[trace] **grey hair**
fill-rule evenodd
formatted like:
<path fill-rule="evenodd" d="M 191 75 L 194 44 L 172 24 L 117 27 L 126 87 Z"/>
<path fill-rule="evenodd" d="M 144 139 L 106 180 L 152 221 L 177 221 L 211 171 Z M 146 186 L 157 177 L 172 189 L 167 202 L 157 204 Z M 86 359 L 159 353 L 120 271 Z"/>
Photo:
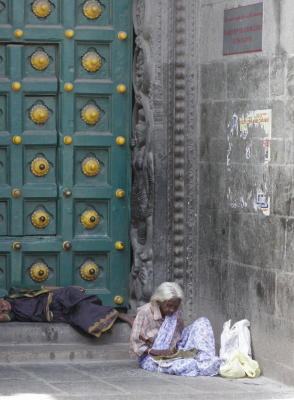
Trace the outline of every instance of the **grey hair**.
<path fill-rule="evenodd" d="M 151 302 L 161 302 L 172 299 L 173 298 L 180 298 L 183 302 L 184 298 L 184 294 L 183 291 L 179 285 L 177 283 L 173 282 L 164 282 L 156 288 L 151 298 Z"/>

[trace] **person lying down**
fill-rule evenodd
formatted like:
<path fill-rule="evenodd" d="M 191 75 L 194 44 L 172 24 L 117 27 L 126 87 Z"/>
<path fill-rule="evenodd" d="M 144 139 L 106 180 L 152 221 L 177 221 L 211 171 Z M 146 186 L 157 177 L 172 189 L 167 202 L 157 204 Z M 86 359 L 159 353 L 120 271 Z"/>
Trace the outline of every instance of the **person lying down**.
<path fill-rule="evenodd" d="M 180 286 L 173 282 L 163 282 L 155 291 L 151 298 L 150 302 L 139 308 L 137 315 L 133 324 L 130 340 L 130 353 L 137 356 L 140 367 L 148 371 L 161 372 L 169 374 L 188 376 L 213 376 L 218 374 L 221 361 L 215 354 L 215 345 L 214 336 L 211 325 L 208 319 L 203 317 L 195 320 L 193 323 L 185 328 L 181 314 L 180 308 L 184 298 L 183 292 Z"/>
<path fill-rule="evenodd" d="M 39 290 L 20 289 L 16 290 L 12 288 L 9 295 L 0 299 L 0 322 L 18 321 L 25 322 L 62 322 L 67 323 L 77 328 L 86 333 L 99 338 L 103 332 L 109 331 L 118 318 L 127 322 L 131 325 L 133 321 L 127 314 L 120 313 L 115 309 L 109 306 L 104 306 L 98 296 L 85 294 L 85 288 L 71 286 L 69 287 L 45 287 Z"/>

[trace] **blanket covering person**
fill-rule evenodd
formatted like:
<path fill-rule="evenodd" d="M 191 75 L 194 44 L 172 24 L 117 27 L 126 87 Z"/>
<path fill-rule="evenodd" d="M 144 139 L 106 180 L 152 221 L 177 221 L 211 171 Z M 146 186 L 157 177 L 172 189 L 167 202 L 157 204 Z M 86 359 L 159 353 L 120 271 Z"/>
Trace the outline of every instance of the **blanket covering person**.
<path fill-rule="evenodd" d="M 176 284 L 171 282 L 165 282 L 157 289 L 152 297 L 150 302 L 139 308 L 132 330 L 130 342 L 130 352 L 138 357 L 140 367 L 149 371 L 160 372 L 177 375 L 190 376 L 213 376 L 218 374 L 221 361 L 215 354 L 215 344 L 214 337 L 211 325 L 208 319 L 203 317 L 198 319 L 184 329 L 180 311 L 176 307 L 164 315 L 164 303 L 179 299 L 182 301 L 183 295 L 181 288 Z M 194 350 L 194 356 L 189 355 L 189 358 L 177 357 L 173 359 L 168 357 L 175 351 L 190 351 Z M 158 291 L 164 294 L 157 296 Z"/>
<path fill-rule="evenodd" d="M 65 322 L 83 331 L 96 337 L 100 337 L 102 333 L 110 329 L 119 315 L 118 311 L 109 306 L 103 306 L 99 297 L 95 295 L 86 295 L 79 289 L 75 287 L 63 287 L 52 290 L 43 289 L 39 290 L 26 290 L 24 289 L 16 291 L 12 290 L 10 294 L 4 298 L 11 304 L 11 310 L 9 314 L 9 320 L 28 322 Z"/>

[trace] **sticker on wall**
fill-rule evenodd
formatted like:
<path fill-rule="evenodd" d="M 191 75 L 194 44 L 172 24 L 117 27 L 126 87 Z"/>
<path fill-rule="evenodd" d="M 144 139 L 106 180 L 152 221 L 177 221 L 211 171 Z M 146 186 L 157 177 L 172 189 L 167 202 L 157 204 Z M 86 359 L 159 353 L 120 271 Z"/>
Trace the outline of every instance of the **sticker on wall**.
<path fill-rule="evenodd" d="M 228 131 L 227 140 L 228 144 L 227 151 L 227 167 L 229 171 L 231 159 L 232 143 L 232 138 L 234 137 L 238 137 L 239 135 L 239 119 L 238 115 L 234 113 L 229 123 L 228 124 Z"/>
<path fill-rule="evenodd" d="M 251 145 L 252 144 L 246 146 L 246 148 L 245 153 L 246 151 L 246 160 L 249 160 L 251 157 Z"/>
<path fill-rule="evenodd" d="M 246 139 L 248 135 L 248 122 L 244 116 L 242 116 L 239 121 L 240 123 L 240 138 L 242 138 L 243 140 L 247 140 Z"/>
<path fill-rule="evenodd" d="M 256 198 L 256 205 L 258 210 L 262 211 L 265 216 L 269 216 L 270 214 L 270 197 L 264 193 L 262 192 L 258 192 Z"/>
<path fill-rule="evenodd" d="M 264 151 L 264 161 L 266 162 L 270 161 L 270 139 L 264 139 L 263 143 Z"/>

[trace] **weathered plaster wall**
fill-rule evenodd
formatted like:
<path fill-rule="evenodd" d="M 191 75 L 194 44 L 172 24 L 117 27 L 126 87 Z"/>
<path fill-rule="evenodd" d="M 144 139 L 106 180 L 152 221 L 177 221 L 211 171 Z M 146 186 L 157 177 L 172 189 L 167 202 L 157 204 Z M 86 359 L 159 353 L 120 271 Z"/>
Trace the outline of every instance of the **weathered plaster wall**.
<path fill-rule="evenodd" d="M 293 0 L 264 0 L 263 52 L 251 54 L 222 56 L 223 36 L 223 17 L 224 9 L 255 3 L 247 0 L 199 0 L 198 18 L 200 41 L 198 64 L 200 80 L 198 99 L 200 126 L 194 131 L 199 141 L 198 159 L 193 170 L 199 171 L 198 202 L 199 227 L 197 236 L 199 251 L 199 258 L 196 264 L 195 297 L 195 313 L 207 315 L 212 321 L 218 338 L 224 321 L 230 318 L 234 321 L 244 318 L 250 319 L 254 354 L 265 374 L 293 385 L 294 377 L 294 211 L 293 203 L 294 191 L 294 160 L 293 156 L 294 112 L 294 38 L 293 34 L 294 14 Z M 239 145 L 243 140 L 238 137 L 230 150 L 232 121 L 234 114 L 240 117 L 251 111 L 272 109 L 271 150 L 271 160 L 266 162 L 262 141 L 262 130 L 259 126 L 252 138 L 246 158 L 244 146 Z M 256 198 L 260 190 L 270 199 L 270 211 L 265 213 L 257 204 Z"/>

